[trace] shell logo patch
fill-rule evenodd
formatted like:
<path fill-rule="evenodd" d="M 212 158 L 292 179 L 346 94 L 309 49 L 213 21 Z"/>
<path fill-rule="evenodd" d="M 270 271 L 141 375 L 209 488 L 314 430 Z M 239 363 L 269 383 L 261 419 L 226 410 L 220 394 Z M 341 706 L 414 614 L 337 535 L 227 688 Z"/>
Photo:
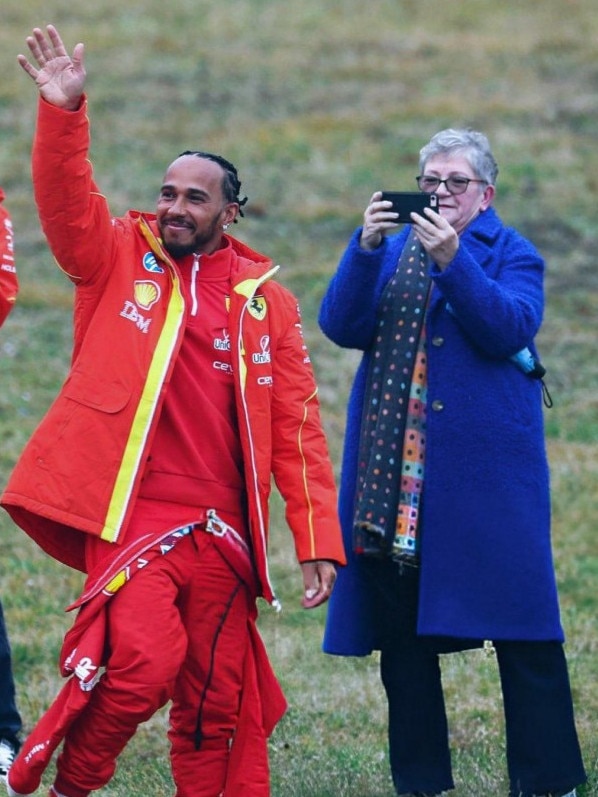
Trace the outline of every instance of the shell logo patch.
<path fill-rule="evenodd" d="M 161 293 L 160 288 L 155 282 L 147 280 L 149 281 L 136 281 L 134 284 L 134 296 L 136 304 L 143 309 L 148 310 L 157 302 Z"/>
<path fill-rule="evenodd" d="M 254 296 L 250 301 L 248 305 L 248 311 L 251 316 L 258 320 L 262 320 L 265 318 L 267 311 L 267 306 L 266 301 L 264 296 Z"/>

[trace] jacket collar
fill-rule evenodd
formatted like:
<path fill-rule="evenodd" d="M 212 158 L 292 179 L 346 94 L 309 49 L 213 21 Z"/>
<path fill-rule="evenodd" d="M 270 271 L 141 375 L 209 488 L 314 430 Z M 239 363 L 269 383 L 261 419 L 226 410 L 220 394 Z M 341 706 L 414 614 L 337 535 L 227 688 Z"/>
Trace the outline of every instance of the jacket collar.
<path fill-rule="evenodd" d="M 503 229 L 503 225 L 496 211 L 492 207 L 481 213 L 466 227 L 461 236 L 462 239 L 467 246 L 472 248 L 481 247 L 485 249 L 493 246 Z"/>
<path fill-rule="evenodd" d="M 224 237 L 236 256 L 234 270 L 231 275 L 235 282 L 237 272 L 251 267 L 253 277 L 258 277 L 267 273 L 274 267 L 272 260 L 233 236 L 225 235 Z M 157 226 L 155 214 L 142 212 L 134 210 L 130 210 L 127 215 L 133 222 L 151 247 L 154 254 L 164 261 L 171 263 L 173 262 L 162 245 Z"/>

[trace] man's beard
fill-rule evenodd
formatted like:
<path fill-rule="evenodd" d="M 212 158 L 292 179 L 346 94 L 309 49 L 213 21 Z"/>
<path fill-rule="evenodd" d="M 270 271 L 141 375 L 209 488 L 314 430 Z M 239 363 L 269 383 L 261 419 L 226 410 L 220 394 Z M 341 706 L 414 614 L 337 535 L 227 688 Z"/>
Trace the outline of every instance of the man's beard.
<path fill-rule="evenodd" d="M 191 244 L 183 245 L 174 243 L 170 244 L 164 243 L 164 247 L 171 257 L 176 260 L 183 258 L 194 253 L 199 248 L 195 241 Z"/>
<path fill-rule="evenodd" d="M 192 240 L 186 244 L 178 243 L 175 241 L 168 242 L 165 237 L 161 229 L 162 238 L 164 247 L 171 257 L 175 259 L 180 259 L 200 251 L 207 244 L 211 243 L 216 236 L 219 225 L 218 219 L 214 219 L 210 226 L 202 232 L 198 232 Z"/>

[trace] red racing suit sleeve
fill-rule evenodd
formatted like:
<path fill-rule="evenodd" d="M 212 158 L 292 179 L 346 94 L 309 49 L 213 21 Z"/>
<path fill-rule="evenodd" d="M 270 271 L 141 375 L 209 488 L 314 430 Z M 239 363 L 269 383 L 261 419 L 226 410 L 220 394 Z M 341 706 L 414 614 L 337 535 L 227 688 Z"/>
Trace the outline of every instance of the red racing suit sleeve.
<path fill-rule="evenodd" d="M 18 291 L 18 282 L 15 265 L 13 228 L 10 216 L 6 208 L 0 205 L 0 327 L 14 306 Z M 0 203 L 4 200 L 4 194 L 0 188 Z"/>
<path fill-rule="evenodd" d="M 78 111 L 69 111 L 58 108 L 40 99 L 38 107 L 38 116 L 32 154 L 32 168 L 34 192 L 41 224 L 52 252 L 59 266 L 74 283 L 81 284 L 91 283 L 106 277 L 114 261 L 110 241 L 114 239 L 112 218 L 106 198 L 100 193 L 94 180 L 92 167 L 89 157 L 90 133 L 85 96 Z"/>
<path fill-rule="evenodd" d="M 293 533 L 297 558 L 301 562 L 324 559 L 344 564 L 346 560 L 339 527 L 335 481 L 326 439 L 322 424 L 316 383 L 302 331 L 299 310 L 297 306 L 294 320 L 278 340 L 273 363 L 272 430 L 272 470 L 277 487 L 285 501 L 287 522 Z"/>

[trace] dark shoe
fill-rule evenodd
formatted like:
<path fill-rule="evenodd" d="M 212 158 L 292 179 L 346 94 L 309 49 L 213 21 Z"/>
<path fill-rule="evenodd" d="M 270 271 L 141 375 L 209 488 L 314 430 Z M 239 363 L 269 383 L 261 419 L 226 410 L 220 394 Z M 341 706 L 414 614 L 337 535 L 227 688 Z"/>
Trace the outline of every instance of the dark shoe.
<path fill-rule="evenodd" d="M 545 796 L 548 797 L 576 797 L 576 791 L 574 788 L 573 790 L 566 792 L 566 793 L 561 791 L 557 792 L 550 792 Z"/>
<path fill-rule="evenodd" d="M 553 792 L 546 792 L 539 794 L 534 794 L 529 797 L 577 797 L 575 789 L 565 792 L 561 791 Z M 520 792 L 519 794 L 510 791 L 510 797 L 526 797 L 526 795 Z"/>
<path fill-rule="evenodd" d="M 442 797 L 444 792 L 434 794 L 421 792 L 413 792 L 403 795 L 399 795 L 399 797 Z M 575 797 L 575 795 L 572 796 Z"/>

